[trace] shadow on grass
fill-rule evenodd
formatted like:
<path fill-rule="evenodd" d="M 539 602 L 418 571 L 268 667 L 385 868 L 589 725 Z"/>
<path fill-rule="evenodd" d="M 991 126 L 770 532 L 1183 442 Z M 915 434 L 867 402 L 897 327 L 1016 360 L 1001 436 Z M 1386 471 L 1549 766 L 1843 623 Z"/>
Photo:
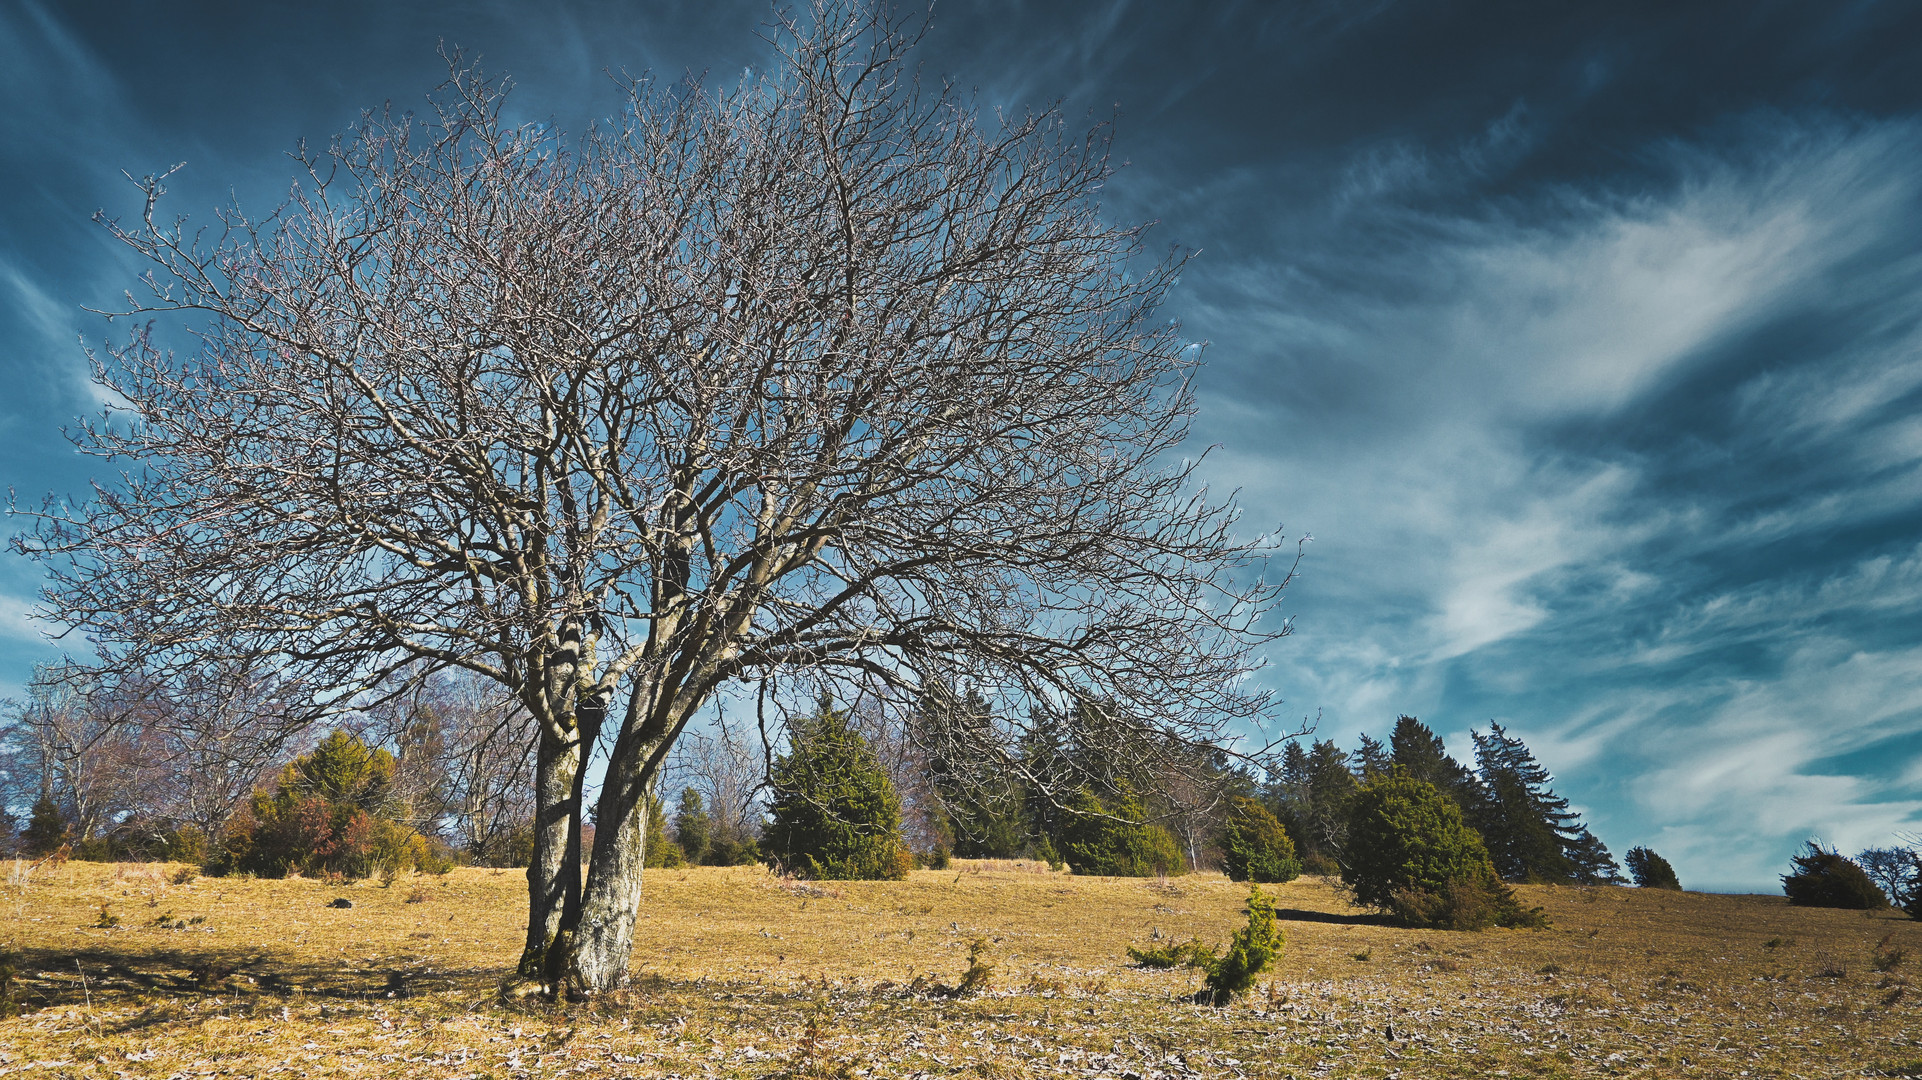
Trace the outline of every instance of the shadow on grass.
<path fill-rule="evenodd" d="M 429 958 L 402 954 L 367 961 L 295 959 L 260 950 L 210 948 L 91 948 L 79 950 L 16 949 L 11 999 L 27 1011 L 73 1004 L 105 1005 L 151 1003 L 156 995 L 174 999 L 306 996 L 323 1000 L 362 1001 L 457 991 L 482 995 L 493 992 L 506 967 L 443 968 L 432 965 Z"/>
<path fill-rule="evenodd" d="M 1398 925 L 1383 915 L 1372 913 L 1334 913 L 1322 911 L 1288 908 L 1275 908 L 1276 918 L 1283 921 L 1312 922 L 1343 925 L 1361 925 L 1390 927 Z"/>

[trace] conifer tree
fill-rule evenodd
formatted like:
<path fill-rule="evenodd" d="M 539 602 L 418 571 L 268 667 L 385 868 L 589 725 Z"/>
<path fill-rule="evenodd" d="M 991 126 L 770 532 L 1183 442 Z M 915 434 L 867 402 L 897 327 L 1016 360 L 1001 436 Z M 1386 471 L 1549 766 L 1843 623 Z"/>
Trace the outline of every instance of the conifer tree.
<path fill-rule="evenodd" d="M 1148 821 L 1145 810 L 1131 787 L 1123 781 L 1114 795 L 1104 800 L 1085 787 L 1068 802 L 1059 845 L 1062 856 L 1076 874 L 1135 877 L 1181 874 L 1188 869 L 1172 834 L 1159 825 Z"/>
<path fill-rule="evenodd" d="M 1518 882 L 1595 884 L 1621 880 L 1612 855 L 1569 807 L 1569 802 L 1548 788 L 1552 778 L 1519 738 L 1509 736 L 1499 724 L 1491 723 L 1489 734 L 1473 734 L 1481 783 L 1481 800 L 1472 820 L 1486 842 L 1493 865 L 1504 878 Z"/>
<path fill-rule="evenodd" d="M 1269 791 L 1271 809 L 1295 841 L 1304 872 L 1324 874 L 1337 872 L 1347 827 L 1347 802 L 1358 788 L 1348 755 L 1330 740 L 1320 740 L 1305 750 L 1296 742 L 1284 749 L 1281 769 Z"/>
<path fill-rule="evenodd" d="M 904 879 L 912 861 L 900 834 L 901 808 L 899 796 L 869 741 L 851 725 L 850 718 L 824 695 L 813 715 L 793 722 L 789 750 L 774 761 L 769 777 L 772 796 L 764 853 L 771 865 L 802 877 L 853 880 Z"/>
<path fill-rule="evenodd" d="M 1443 739 L 1414 716 L 1400 715 L 1389 740 L 1392 763 L 1413 778 L 1429 783 L 1451 799 L 1472 819 L 1480 800 L 1479 788 L 1474 773 L 1447 753 Z"/>
<path fill-rule="evenodd" d="M 1647 847 L 1638 846 L 1629 849 L 1625 854 L 1624 861 L 1637 887 L 1678 890 L 1682 888 L 1672 867 L 1666 859 Z"/>
<path fill-rule="evenodd" d="M 647 816 L 643 858 L 644 868 L 676 868 L 686 865 L 687 860 L 684 852 L 670 836 L 662 800 L 656 795 L 649 793 L 647 801 Z"/>
<path fill-rule="evenodd" d="M 1004 764 L 983 756 L 980 748 L 996 744 L 990 703 L 976 690 L 962 694 L 941 693 L 926 695 L 913 720 L 917 728 L 916 739 L 924 754 L 927 785 L 939 803 L 941 832 L 955 854 L 967 858 L 1008 858 L 1019 854 L 1029 843 L 1023 791 Z"/>
<path fill-rule="evenodd" d="M 43 793 L 33 805 L 28 823 L 21 836 L 22 852 L 31 857 L 44 856 L 56 850 L 67 838 L 69 830 L 58 805 L 50 793 Z"/>
<path fill-rule="evenodd" d="M 1351 758 L 1353 770 L 1358 782 L 1364 786 L 1390 774 L 1393 763 L 1392 756 L 1383 743 L 1364 733 L 1360 736 L 1357 749 Z"/>
<path fill-rule="evenodd" d="M 675 838 L 690 863 L 700 865 L 707 853 L 712 825 L 699 789 L 689 786 L 681 794 L 674 822 Z"/>

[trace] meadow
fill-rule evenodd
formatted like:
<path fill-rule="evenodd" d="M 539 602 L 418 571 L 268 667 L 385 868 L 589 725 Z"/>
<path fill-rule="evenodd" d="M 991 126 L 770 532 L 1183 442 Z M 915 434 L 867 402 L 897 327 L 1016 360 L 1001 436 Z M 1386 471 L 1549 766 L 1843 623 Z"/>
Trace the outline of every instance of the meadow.
<path fill-rule="evenodd" d="M 0 895 L 8 1019 L 0 1019 L 0 1075 L 42 1077 L 362 1076 L 505 1077 L 1207 1077 L 1922 1076 L 1922 925 L 1899 914 L 1792 908 L 1778 897 L 1529 886 L 1518 891 L 1552 918 L 1550 930 L 1416 931 L 1380 925 L 1319 878 L 1270 887 L 1288 936 L 1283 958 L 1252 995 L 1223 1010 L 1191 1004 L 1197 972 L 1132 968 L 1125 947 L 1174 938 L 1222 942 L 1241 921 L 1246 888 L 1213 873 L 1152 880 L 1073 877 L 1023 862 L 961 862 L 899 882 L 807 884 L 746 867 L 649 871 L 631 988 L 582 1006 L 546 1004 L 505 982 L 521 942 L 525 881 L 517 872 L 483 869 L 356 883 L 195 877 L 185 866 L 75 863 L 12 875 Z M 956 997 L 972 952 L 989 989 Z"/>

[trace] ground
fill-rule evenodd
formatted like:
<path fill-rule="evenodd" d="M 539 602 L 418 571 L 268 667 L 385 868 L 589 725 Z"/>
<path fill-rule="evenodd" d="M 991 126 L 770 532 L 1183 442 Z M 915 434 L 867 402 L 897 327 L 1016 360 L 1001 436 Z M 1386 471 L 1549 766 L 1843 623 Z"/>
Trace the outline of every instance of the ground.
<path fill-rule="evenodd" d="M 1288 937 L 1281 961 L 1252 995 L 1223 1010 L 1189 1003 L 1199 974 L 1131 968 L 1124 948 L 1172 937 L 1222 942 L 1242 920 L 1246 888 L 1211 873 L 1159 880 L 1081 878 L 1025 863 L 963 862 L 901 882 L 801 884 L 752 868 L 650 871 L 631 988 L 583 1008 L 501 994 L 521 940 L 525 881 L 517 872 L 480 869 L 357 884 L 197 878 L 184 866 L 72 863 L 27 874 L 20 863 L 0 893 L 8 1019 L 0 1019 L 0 1076 L 240 1076 L 625 1077 L 1441 1077 L 1922 1075 L 1922 994 L 1908 984 L 1922 956 L 1922 925 L 1899 914 L 1790 908 L 1780 897 L 1541 887 L 1519 890 L 1553 920 L 1547 931 L 1417 932 L 1377 924 L 1317 878 L 1271 887 Z M 954 998 L 975 941 L 993 972 L 987 993 Z"/>

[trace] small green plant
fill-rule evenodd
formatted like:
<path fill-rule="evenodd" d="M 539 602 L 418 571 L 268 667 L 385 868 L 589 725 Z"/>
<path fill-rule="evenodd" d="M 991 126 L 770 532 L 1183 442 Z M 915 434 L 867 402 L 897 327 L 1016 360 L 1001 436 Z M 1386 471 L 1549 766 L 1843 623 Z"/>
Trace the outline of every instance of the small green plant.
<path fill-rule="evenodd" d="M 1794 945 L 1794 939 L 1781 937 L 1777 937 L 1773 937 L 1763 943 L 1764 949 L 1774 950 Z"/>
<path fill-rule="evenodd" d="M 1184 942 L 1138 949 L 1132 946 L 1127 947 L 1128 957 L 1139 967 L 1155 969 L 1169 969 L 1179 967 L 1188 967 L 1206 970 L 1217 958 L 1216 948 L 1201 942 L 1197 937 Z"/>
<path fill-rule="evenodd" d="M 1257 978 L 1269 968 L 1282 951 L 1284 940 L 1272 903 L 1257 886 L 1251 890 L 1248 902 L 1248 922 L 1232 936 L 1226 953 L 1210 966 L 1205 983 L 1206 989 L 1198 997 L 1217 1007 L 1225 1006 L 1251 988 Z"/>
<path fill-rule="evenodd" d="M 1351 953 L 1352 959 L 1358 962 L 1369 962 L 1372 958 L 1372 949 L 1365 949 Z"/>
<path fill-rule="evenodd" d="M 991 961 L 987 959 L 990 944 L 985 938 L 977 937 L 970 942 L 968 955 L 969 964 L 956 990 L 956 996 L 970 996 L 988 991 L 992 986 L 994 967 Z"/>
<path fill-rule="evenodd" d="M 199 878 L 198 868 L 190 866 L 183 866 L 176 869 L 169 874 L 167 879 L 170 884 L 178 886 L 190 884 Z"/>
<path fill-rule="evenodd" d="M 95 928 L 110 929 L 116 927 L 121 923 L 119 917 L 112 914 L 107 903 L 102 903 L 94 924 Z"/>

